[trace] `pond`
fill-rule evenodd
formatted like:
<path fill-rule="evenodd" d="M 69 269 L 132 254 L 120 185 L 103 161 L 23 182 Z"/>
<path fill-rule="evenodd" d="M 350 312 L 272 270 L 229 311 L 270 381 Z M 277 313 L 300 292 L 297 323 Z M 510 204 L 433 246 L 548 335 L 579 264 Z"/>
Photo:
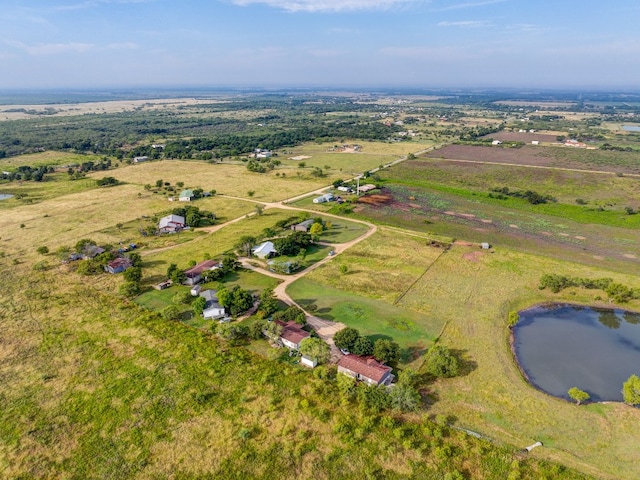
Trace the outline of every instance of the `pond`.
<path fill-rule="evenodd" d="M 513 347 L 516 358 L 521 368 L 532 384 L 543 391 L 555 396 L 568 399 L 567 391 L 574 386 L 589 393 L 592 401 L 622 401 L 622 386 L 631 374 L 640 374 L 640 314 L 615 309 L 601 309 L 565 304 L 554 304 L 534 307 L 520 312 L 520 320 L 513 330 Z"/>
<path fill-rule="evenodd" d="M 13 197 L 15 195 L 9 194 L 0 194 L 0 201 L 3 200 L 8 199 Z"/>
<path fill-rule="evenodd" d="M 623 125 L 623 130 L 631 132 L 640 132 L 640 126 L 632 125 Z"/>

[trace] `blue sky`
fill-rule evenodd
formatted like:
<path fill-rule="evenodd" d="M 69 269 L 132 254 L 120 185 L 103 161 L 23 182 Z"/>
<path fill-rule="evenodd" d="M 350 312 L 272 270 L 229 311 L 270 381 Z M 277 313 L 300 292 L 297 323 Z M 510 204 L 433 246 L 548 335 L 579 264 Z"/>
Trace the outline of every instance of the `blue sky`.
<path fill-rule="evenodd" d="M 0 0 L 0 88 L 90 88 L 147 86 L 278 87 L 294 86 L 349 87 L 476 87 L 638 89 L 640 76 L 640 1 L 622 0 L 613 3 L 590 0 L 451 0 L 180 0 Z"/>

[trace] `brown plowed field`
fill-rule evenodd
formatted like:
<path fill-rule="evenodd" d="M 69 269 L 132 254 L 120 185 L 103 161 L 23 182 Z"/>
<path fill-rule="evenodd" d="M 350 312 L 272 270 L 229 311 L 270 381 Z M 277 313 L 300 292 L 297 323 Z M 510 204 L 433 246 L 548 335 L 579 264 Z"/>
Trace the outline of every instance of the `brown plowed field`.
<path fill-rule="evenodd" d="M 640 174 L 640 152 L 620 152 L 597 150 L 576 149 L 568 147 L 552 147 L 524 146 L 520 148 L 510 148 L 495 146 L 449 145 L 444 148 L 427 153 L 425 157 L 432 158 L 494 163 L 562 168 L 597 171 L 615 173 Z"/>
<path fill-rule="evenodd" d="M 506 132 L 502 131 L 486 135 L 480 138 L 492 138 L 495 140 L 499 140 L 503 142 L 509 142 L 509 141 L 530 143 L 532 141 L 536 140 L 542 142 L 556 142 L 556 135 L 548 134 L 524 132 Z"/>

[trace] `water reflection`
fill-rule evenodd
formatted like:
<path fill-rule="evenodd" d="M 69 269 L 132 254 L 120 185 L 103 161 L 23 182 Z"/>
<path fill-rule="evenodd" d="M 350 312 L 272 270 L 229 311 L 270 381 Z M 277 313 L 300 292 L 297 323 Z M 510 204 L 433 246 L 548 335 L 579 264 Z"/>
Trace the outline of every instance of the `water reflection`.
<path fill-rule="evenodd" d="M 600 309 L 562 304 L 535 307 L 519 313 L 521 319 L 514 329 L 514 351 L 520 365 L 532 384 L 544 391 L 558 397 L 568 398 L 567 390 L 575 386 L 589 393 L 593 401 L 622 400 L 621 387 L 631 374 L 640 374 L 640 314 L 620 310 Z"/>

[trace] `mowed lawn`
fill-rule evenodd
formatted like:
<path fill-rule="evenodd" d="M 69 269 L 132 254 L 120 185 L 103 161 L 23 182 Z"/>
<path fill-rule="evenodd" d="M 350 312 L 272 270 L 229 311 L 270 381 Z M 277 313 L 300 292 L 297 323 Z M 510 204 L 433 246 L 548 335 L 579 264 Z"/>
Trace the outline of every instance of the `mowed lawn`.
<path fill-rule="evenodd" d="M 124 182 L 137 184 L 142 186 L 148 184 L 154 185 L 158 179 L 175 186 L 177 182 L 184 182 L 184 188 L 201 188 L 206 191 L 215 190 L 219 194 L 253 199 L 268 202 L 278 201 L 310 191 L 329 184 L 336 178 L 338 174 L 320 178 L 311 176 L 311 169 L 284 168 L 261 174 L 248 171 L 245 165 L 220 163 L 214 164 L 198 161 L 165 160 L 138 164 L 111 170 L 105 173 Z M 91 174 L 96 178 L 101 178 L 105 172 Z"/>
<path fill-rule="evenodd" d="M 343 323 L 350 327 L 357 328 L 363 335 L 370 336 L 374 339 L 381 338 L 390 338 L 397 342 L 403 349 L 401 362 L 410 363 L 418 358 L 435 339 L 442 328 L 442 324 L 438 319 L 397 307 L 383 301 L 359 295 L 349 291 L 331 287 L 303 277 L 290 285 L 287 289 L 287 293 L 304 308 L 308 308 L 312 304 L 316 306 L 313 314 L 325 319 Z"/>
<path fill-rule="evenodd" d="M 601 404 L 578 407 L 563 400 L 553 398 L 531 387 L 521 376 L 510 351 L 505 320 L 509 311 L 521 309 L 541 302 L 567 301 L 607 306 L 605 302 L 595 302 L 595 296 L 607 297 L 603 292 L 571 288 L 560 295 L 538 290 L 538 281 L 544 272 L 591 278 L 611 277 L 624 284 L 638 288 L 640 283 L 636 277 L 520 253 L 499 248 L 492 252 L 478 252 L 477 248 L 456 245 L 441 257 L 398 304 L 406 309 L 429 309 L 430 315 L 447 323 L 440 341 L 453 349 L 466 361 L 465 375 L 457 378 L 437 381 L 431 388 L 431 394 L 438 399 L 431 407 L 431 413 L 456 417 L 456 424 L 500 441 L 523 447 L 541 440 L 546 447 L 534 450 L 533 455 L 555 460 L 605 478 L 637 478 L 640 474 L 639 430 L 640 410 L 618 404 Z M 640 302 L 628 306 L 639 310 Z"/>

